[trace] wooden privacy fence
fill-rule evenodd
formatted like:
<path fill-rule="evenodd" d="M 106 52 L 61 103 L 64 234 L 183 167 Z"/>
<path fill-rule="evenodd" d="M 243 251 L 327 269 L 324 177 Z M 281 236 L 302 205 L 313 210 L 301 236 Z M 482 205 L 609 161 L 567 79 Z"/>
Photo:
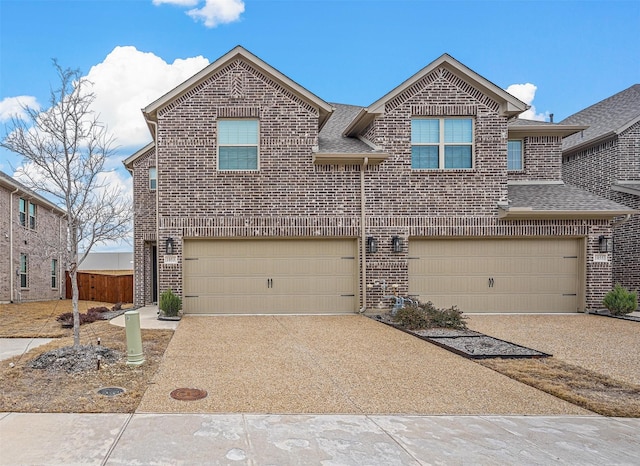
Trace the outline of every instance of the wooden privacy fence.
<path fill-rule="evenodd" d="M 129 303 L 133 303 L 133 276 L 131 273 L 117 274 L 103 274 L 91 272 L 78 272 L 78 276 L 79 300 L 96 301 L 114 303 L 120 302 Z M 72 294 L 71 280 L 68 271 L 66 274 L 66 298 L 71 300 Z"/>

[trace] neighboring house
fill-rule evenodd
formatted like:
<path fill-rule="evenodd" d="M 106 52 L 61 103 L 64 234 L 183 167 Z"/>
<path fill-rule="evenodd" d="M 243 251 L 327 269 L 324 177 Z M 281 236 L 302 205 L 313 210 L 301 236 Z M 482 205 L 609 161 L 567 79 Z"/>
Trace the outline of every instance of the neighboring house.
<path fill-rule="evenodd" d="M 562 124 L 589 126 L 584 130 L 563 140 L 563 178 L 566 182 L 634 209 L 640 211 L 640 84 L 635 84 L 627 89 L 595 104 L 565 119 Z M 630 218 L 623 217 L 615 221 L 613 251 L 613 281 L 627 287 L 640 290 L 640 216 L 635 215 Z"/>
<path fill-rule="evenodd" d="M 63 254 L 66 247 L 66 238 L 67 224 L 65 211 L 56 206 L 3 172 L 0 172 L 0 242 L 2 246 L 0 253 L 0 302 L 14 302 L 55 299 L 64 297 L 65 289 Z"/>
<path fill-rule="evenodd" d="M 572 312 L 601 307 L 601 299 L 611 286 L 610 254 L 599 252 L 599 237 L 611 237 L 611 220 L 634 210 L 561 182 L 561 140 L 585 127 L 516 120 L 528 106 L 445 53 L 367 108 L 325 102 L 240 46 L 235 48 L 186 81 L 142 110 L 154 141 L 124 161 L 133 176 L 135 213 L 134 222 L 135 304 L 155 301 L 158 292 L 170 288 L 182 296 L 185 313 L 349 313 L 388 307 L 394 292 L 443 306 L 458 305 L 464 312 Z"/>

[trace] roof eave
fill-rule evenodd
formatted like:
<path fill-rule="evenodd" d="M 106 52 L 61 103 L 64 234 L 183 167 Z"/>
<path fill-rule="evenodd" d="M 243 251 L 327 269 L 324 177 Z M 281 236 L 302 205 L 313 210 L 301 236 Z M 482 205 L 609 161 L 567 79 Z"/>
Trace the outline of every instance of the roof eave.
<path fill-rule="evenodd" d="M 8 179 L 0 178 L 0 184 L 8 189 L 31 199 L 35 199 L 40 204 L 48 208 L 52 211 L 62 216 L 66 216 L 67 212 L 66 211 L 32 190 L 19 184 L 9 176 L 7 175 Z"/>
<path fill-rule="evenodd" d="M 317 165 L 368 165 L 366 166 L 378 165 L 383 162 L 389 157 L 388 153 L 381 152 L 371 153 L 343 153 L 319 152 L 313 154 L 313 163 Z"/>
<path fill-rule="evenodd" d="M 126 169 L 133 175 L 133 165 L 137 159 L 145 154 L 155 146 L 155 142 L 152 141 L 148 144 L 134 153 L 130 156 L 123 160 L 123 163 Z"/>
<path fill-rule="evenodd" d="M 508 133 L 509 137 L 545 136 L 555 136 L 566 137 L 584 130 L 588 128 L 588 126 L 578 125 L 534 125 L 522 126 L 516 125 L 508 128 Z"/>
<path fill-rule="evenodd" d="M 620 210 L 533 210 L 532 208 L 522 207 L 520 208 L 512 207 L 507 209 L 499 208 L 499 218 L 511 220 L 522 219 L 612 219 L 619 216 L 639 213 L 633 209 Z"/>
<path fill-rule="evenodd" d="M 637 196 L 640 196 L 640 181 L 636 182 L 632 182 L 616 181 L 611 185 L 611 189 L 614 191 L 620 192 Z"/>
<path fill-rule="evenodd" d="M 610 131 L 595 138 L 593 138 L 588 140 L 567 148 L 562 148 L 563 155 L 565 155 L 583 150 L 591 146 L 599 144 L 603 142 L 611 139 L 617 137 L 618 133 L 614 131 Z"/>

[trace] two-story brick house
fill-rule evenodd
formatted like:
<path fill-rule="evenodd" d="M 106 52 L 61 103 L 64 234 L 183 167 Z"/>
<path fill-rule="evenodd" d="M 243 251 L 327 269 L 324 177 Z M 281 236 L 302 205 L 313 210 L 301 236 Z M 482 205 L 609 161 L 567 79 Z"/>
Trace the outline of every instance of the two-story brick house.
<path fill-rule="evenodd" d="M 639 211 L 640 207 L 640 84 L 636 84 L 563 120 L 562 124 L 589 125 L 585 130 L 563 139 L 563 178 L 566 182 Z M 631 289 L 640 289 L 640 216 L 636 215 L 629 218 L 624 217 L 614 222 L 613 247 L 613 281 Z"/>
<path fill-rule="evenodd" d="M 57 299 L 65 297 L 63 253 L 66 247 L 66 235 L 67 227 L 65 211 L 61 209 L 8 175 L 0 171 L 0 242 L 2 246 L 0 253 L 0 302 L 13 302 Z"/>
<path fill-rule="evenodd" d="M 632 209 L 561 183 L 561 139 L 585 127 L 515 120 L 528 106 L 446 54 L 366 108 L 327 103 L 241 47 L 237 47 L 143 110 L 154 141 L 124 161 L 133 176 L 136 212 L 134 222 L 135 302 L 145 304 L 169 287 L 181 295 L 186 313 L 346 313 L 387 307 L 392 294 L 408 295 L 443 306 L 458 305 L 463 311 L 572 312 L 600 306 L 600 300 L 611 285 L 611 266 L 608 253 L 598 253 L 600 236 L 609 237 L 611 219 Z"/>

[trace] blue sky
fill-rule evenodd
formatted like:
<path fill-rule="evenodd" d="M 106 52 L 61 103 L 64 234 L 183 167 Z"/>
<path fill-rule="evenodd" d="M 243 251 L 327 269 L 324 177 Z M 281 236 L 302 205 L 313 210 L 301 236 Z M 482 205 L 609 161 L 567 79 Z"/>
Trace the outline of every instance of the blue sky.
<path fill-rule="evenodd" d="M 98 112 L 114 133 L 120 148 L 112 163 L 119 181 L 128 186 L 128 174 L 120 168 L 120 161 L 150 140 L 139 109 L 239 44 L 326 101 L 367 106 L 445 52 L 499 86 L 510 89 L 533 107 L 528 117 L 542 119 L 554 112 L 555 122 L 640 81 L 640 1 L 611 0 L 551 1 L 313 0 L 0 0 L 0 125 L 17 109 L 18 102 L 43 108 L 56 78 L 50 59 L 57 58 L 64 67 L 78 68 L 95 82 Z M 9 173 L 21 160 L 3 150 L 0 154 L 0 169 Z"/>

